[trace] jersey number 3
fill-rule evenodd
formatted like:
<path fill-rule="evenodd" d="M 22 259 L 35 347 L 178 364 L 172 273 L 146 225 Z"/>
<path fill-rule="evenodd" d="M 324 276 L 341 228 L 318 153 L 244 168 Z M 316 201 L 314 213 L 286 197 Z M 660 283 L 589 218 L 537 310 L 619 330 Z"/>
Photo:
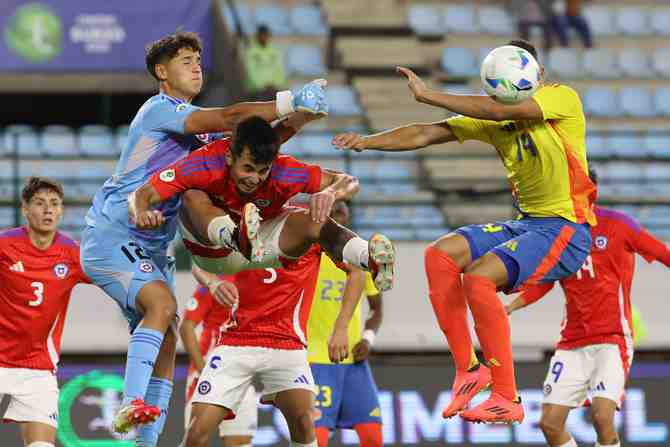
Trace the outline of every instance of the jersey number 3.
<path fill-rule="evenodd" d="M 33 293 L 36 298 L 28 302 L 28 305 L 34 307 L 41 305 L 44 299 L 44 284 L 41 282 L 33 282 L 30 284 L 33 289 Z"/>

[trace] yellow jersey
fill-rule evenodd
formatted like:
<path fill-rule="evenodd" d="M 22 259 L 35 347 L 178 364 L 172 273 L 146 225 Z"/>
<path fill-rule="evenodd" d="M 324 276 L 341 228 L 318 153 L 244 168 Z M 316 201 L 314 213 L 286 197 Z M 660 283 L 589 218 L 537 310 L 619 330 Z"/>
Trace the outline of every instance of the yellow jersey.
<path fill-rule="evenodd" d="M 310 363 L 331 364 L 328 353 L 328 341 L 340 310 L 347 277 L 347 273 L 338 268 L 334 262 L 325 253 L 321 253 L 320 268 L 315 293 L 310 312 L 307 325 L 308 353 L 308 359 Z M 361 339 L 362 329 L 361 302 L 356 308 L 348 327 L 349 355 L 342 363 L 349 364 L 353 363 L 352 349 Z M 379 293 L 370 274 L 366 272 L 365 296 L 373 296 Z"/>
<path fill-rule="evenodd" d="M 578 93 L 568 86 L 555 84 L 541 87 L 532 98 L 539 106 L 545 119 L 534 121 L 519 120 L 498 122 L 459 116 L 446 120 L 452 131 L 460 142 L 467 140 L 478 140 L 494 146 L 507 170 L 516 204 L 520 212 L 530 217 L 561 217 L 576 223 L 588 223 L 593 226 L 597 223 L 593 207 L 597 189 L 589 178 L 585 139 L 585 118 Z"/>

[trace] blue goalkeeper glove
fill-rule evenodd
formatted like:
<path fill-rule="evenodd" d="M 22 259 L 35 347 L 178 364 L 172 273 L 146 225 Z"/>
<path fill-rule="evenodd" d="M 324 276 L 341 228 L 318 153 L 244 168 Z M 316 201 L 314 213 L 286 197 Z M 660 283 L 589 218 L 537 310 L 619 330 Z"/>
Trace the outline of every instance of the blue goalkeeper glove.
<path fill-rule="evenodd" d="M 289 91 L 282 91 L 277 94 L 277 110 L 280 117 L 285 116 L 291 113 L 298 111 L 315 114 L 328 115 L 328 106 L 324 88 L 327 84 L 326 79 L 318 79 L 304 85 L 295 95 Z"/>

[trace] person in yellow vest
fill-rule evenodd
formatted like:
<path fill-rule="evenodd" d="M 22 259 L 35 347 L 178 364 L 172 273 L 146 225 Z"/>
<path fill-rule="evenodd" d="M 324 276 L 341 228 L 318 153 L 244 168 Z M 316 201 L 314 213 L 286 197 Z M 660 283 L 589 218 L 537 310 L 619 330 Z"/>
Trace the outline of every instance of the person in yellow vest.
<path fill-rule="evenodd" d="M 260 101 L 268 100 L 268 98 L 274 98 L 277 91 L 281 90 L 286 85 L 286 77 L 284 67 L 284 59 L 282 51 L 271 44 L 271 32 L 267 25 L 262 24 L 258 26 L 255 39 L 246 49 L 244 55 L 246 70 L 246 77 L 245 81 L 247 91 L 251 98 Z"/>
<path fill-rule="evenodd" d="M 343 270 L 339 269 L 327 255 L 321 254 L 320 270 L 308 322 L 308 357 L 318 392 L 315 404 L 318 415 L 315 424 L 319 447 L 327 446 L 330 434 L 338 428 L 356 430 L 361 447 L 373 447 L 382 446 L 382 422 L 377 390 L 367 359 L 374 342 L 375 335 L 382 322 L 382 296 L 375 286 L 370 274 L 366 272 L 364 281 L 352 281 Z M 340 323 L 339 316 L 345 294 L 366 295 L 370 309 L 369 316 L 362 329 L 361 304 L 360 300 L 348 325 Z M 348 337 L 349 350 L 342 355 L 339 364 L 330 360 L 328 344 L 331 337 Z M 345 226 L 349 223 L 350 213 L 346 202 L 340 201 L 334 204 L 331 216 L 338 223 Z"/>

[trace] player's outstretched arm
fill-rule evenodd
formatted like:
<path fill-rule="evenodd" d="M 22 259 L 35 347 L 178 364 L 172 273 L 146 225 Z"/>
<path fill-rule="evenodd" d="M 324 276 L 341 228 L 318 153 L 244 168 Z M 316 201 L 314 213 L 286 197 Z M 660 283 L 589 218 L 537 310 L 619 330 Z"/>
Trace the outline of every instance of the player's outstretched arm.
<path fill-rule="evenodd" d="M 329 356 L 330 360 L 337 363 L 347 358 L 349 349 L 348 340 L 348 329 L 349 323 L 362 296 L 365 284 L 365 272 L 359 269 L 348 266 L 347 271 L 347 279 L 343 293 L 342 304 L 334 325 L 328 345 Z"/>
<path fill-rule="evenodd" d="M 305 112 L 297 112 L 276 123 L 274 129 L 278 136 L 281 145 L 287 141 L 300 131 L 304 126 L 311 122 L 327 116 L 322 114 L 316 114 Z"/>
<path fill-rule="evenodd" d="M 523 308 L 534 303 L 542 298 L 553 288 L 554 284 L 553 282 L 550 283 L 538 284 L 527 289 L 521 294 L 516 297 L 512 302 L 505 306 L 505 309 L 508 315 L 519 309 Z"/>
<path fill-rule="evenodd" d="M 320 191 L 312 195 L 310 199 L 310 215 L 315 222 L 320 223 L 325 222 L 330 214 L 333 204 L 339 200 L 350 200 L 359 191 L 360 187 L 358 179 L 350 175 L 343 173 L 326 169 L 322 169 L 321 178 Z"/>
<path fill-rule="evenodd" d="M 540 107 L 534 100 L 529 99 L 518 104 L 510 105 L 502 104 L 485 95 L 455 95 L 431 89 L 412 70 L 402 67 L 397 67 L 397 71 L 407 78 L 409 88 L 417 101 L 426 104 L 447 109 L 454 113 L 478 119 L 497 121 L 512 120 L 543 120 L 544 116 Z"/>
<path fill-rule="evenodd" d="M 192 269 L 192 273 L 197 282 L 202 286 L 206 287 L 210 293 L 220 304 L 232 307 L 237 306 L 239 302 L 239 292 L 234 283 L 221 279 L 216 275 L 206 271 L 193 264 Z"/>
<path fill-rule="evenodd" d="M 375 134 L 365 136 L 354 133 L 345 133 L 336 135 L 331 143 L 335 148 L 343 150 L 353 150 L 359 152 L 367 150 L 388 151 L 408 151 L 422 148 L 435 144 L 445 143 L 458 140 L 445 120 L 432 123 L 420 123 L 410 124 Z"/>
<path fill-rule="evenodd" d="M 194 322 L 188 319 L 184 319 L 179 327 L 179 331 L 184 348 L 198 372 L 202 371 L 205 365 L 204 357 L 200 349 L 195 331 L 195 326 Z"/>

